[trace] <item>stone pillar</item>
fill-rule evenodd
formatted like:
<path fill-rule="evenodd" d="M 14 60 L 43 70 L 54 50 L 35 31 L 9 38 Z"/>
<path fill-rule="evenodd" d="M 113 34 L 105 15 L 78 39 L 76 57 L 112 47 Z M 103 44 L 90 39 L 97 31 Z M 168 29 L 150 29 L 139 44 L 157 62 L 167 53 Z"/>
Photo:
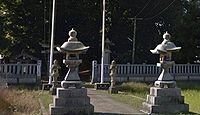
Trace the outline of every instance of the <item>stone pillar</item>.
<path fill-rule="evenodd" d="M 110 40 L 107 38 L 105 41 L 104 57 L 104 64 L 109 64 L 110 62 L 110 53 L 111 53 L 110 49 L 110 45 L 112 45 Z M 108 90 L 110 85 L 109 83 L 95 83 L 95 89 L 98 90 Z M 103 78 L 105 79 L 106 76 L 104 75 Z M 105 74 L 105 70 L 104 73 L 103 74 Z"/>
<path fill-rule="evenodd" d="M 38 60 L 37 63 L 37 82 L 38 84 L 41 83 L 41 73 L 42 67 L 41 69 L 42 65 L 42 61 L 40 60 Z"/>
<path fill-rule="evenodd" d="M 90 84 L 92 84 L 97 81 L 97 61 L 95 60 L 93 61 L 92 62 L 92 76 Z"/>
<path fill-rule="evenodd" d="M 105 41 L 105 50 L 104 54 L 105 52 L 104 57 L 104 64 L 110 64 L 110 56 L 111 52 L 110 49 L 111 41 L 107 38 Z"/>

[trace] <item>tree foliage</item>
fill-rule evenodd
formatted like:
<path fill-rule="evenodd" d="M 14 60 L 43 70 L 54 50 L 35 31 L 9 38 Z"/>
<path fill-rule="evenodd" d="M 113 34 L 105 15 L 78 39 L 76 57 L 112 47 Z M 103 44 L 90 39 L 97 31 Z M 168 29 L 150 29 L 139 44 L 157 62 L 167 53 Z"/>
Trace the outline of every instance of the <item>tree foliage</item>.
<path fill-rule="evenodd" d="M 198 50 L 196 46 L 200 44 L 199 37 L 199 18 L 200 0 L 120 0 L 106 0 L 106 35 L 115 45 L 110 47 L 112 51 L 111 58 L 116 59 L 118 63 L 126 63 L 131 62 L 132 44 L 128 39 L 133 37 L 133 20 L 129 19 L 136 16 L 143 19 L 137 21 L 136 42 L 136 58 L 135 56 L 136 63 L 154 63 L 158 61 L 158 56 L 153 56 L 148 50 L 155 48 L 162 40 L 162 35 L 166 30 L 173 35 L 172 41 L 174 41 L 177 46 L 181 46 L 184 48 L 179 53 L 175 54 L 175 57 L 180 63 L 193 62 Z M 23 50 L 30 53 L 36 54 L 40 56 L 41 48 L 39 42 L 49 43 L 50 39 L 50 28 L 51 16 L 52 2 L 47 0 L 1 0 L 0 7 L 0 52 L 9 55 L 13 55 L 19 53 Z M 78 32 L 78 39 L 87 45 L 91 46 L 88 52 L 87 61 L 89 65 L 93 59 L 100 60 L 101 54 L 101 42 L 102 4 L 102 0 L 56 0 L 55 40 L 55 44 L 61 45 L 68 37 L 68 32 L 71 28 L 75 28 Z M 190 54 L 192 50 L 194 53 Z M 148 55 L 148 58 L 145 56 Z"/>
<path fill-rule="evenodd" d="M 200 23 L 200 1 L 198 0 L 183 0 L 182 5 L 182 13 L 181 15 L 176 22 L 175 29 L 175 35 L 176 35 L 174 40 L 180 44 L 181 47 L 182 45 L 182 49 L 178 55 L 177 53 L 177 58 L 183 63 L 193 63 L 193 61 L 197 59 L 194 58 L 198 55 L 199 55 L 199 49 L 196 47 L 200 45 L 200 27 L 199 29 Z"/>
<path fill-rule="evenodd" d="M 6 51 L 10 51 L 4 55 L 8 55 L 20 53 L 23 50 L 32 53 L 36 52 L 38 49 L 38 42 L 42 40 L 43 38 L 43 13 L 41 12 L 43 8 L 41 2 L 43 1 L 39 1 L 29 0 L 30 1 L 22 0 L 2 0 L 1 4 L 0 5 L 0 12 L 3 12 L 0 18 L 1 18 L 1 44 L 1 51 L 5 52 Z"/>

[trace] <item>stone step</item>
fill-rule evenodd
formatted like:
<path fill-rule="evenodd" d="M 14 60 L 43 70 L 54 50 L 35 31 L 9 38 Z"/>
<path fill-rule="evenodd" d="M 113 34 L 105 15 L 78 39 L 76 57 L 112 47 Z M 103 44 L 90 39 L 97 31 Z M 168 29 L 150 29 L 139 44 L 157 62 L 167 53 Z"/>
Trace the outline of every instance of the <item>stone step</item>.
<path fill-rule="evenodd" d="M 150 90 L 150 95 L 155 96 L 180 96 L 181 94 L 181 89 L 179 88 L 165 88 L 151 87 Z"/>
<path fill-rule="evenodd" d="M 92 115 L 94 111 L 94 106 L 90 104 L 90 105 L 78 107 L 72 107 L 74 106 L 70 107 L 65 107 L 57 106 L 49 105 L 50 111 L 50 115 Z"/>
<path fill-rule="evenodd" d="M 188 113 L 189 111 L 189 105 L 187 104 L 174 104 L 158 105 L 154 105 L 144 102 L 143 105 L 143 110 L 147 112 L 148 113 L 155 113 L 159 114 L 164 113 L 172 113 L 170 114 L 174 113 L 172 114 L 177 113 Z"/>
<path fill-rule="evenodd" d="M 86 106 L 90 104 L 90 99 L 87 95 L 86 97 L 78 98 L 60 98 L 54 97 L 53 101 L 55 101 L 53 103 L 57 106 L 63 106 L 68 107 L 72 106 L 75 107 Z"/>
<path fill-rule="evenodd" d="M 68 89 L 61 88 L 57 88 L 57 93 L 56 93 L 58 98 L 74 98 L 83 97 L 87 96 L 87 89 L 85 88 L 79 88 L 81 89 L 73 88 L 66 88 Z"/>
<path fill-rule="evenodd" d="M 184 104 L 184 97 L 182 96 L 155 96 L 147 95 L 147 103 L 149 103 L 153 105 L 158 105 L 173 104 Z"/>

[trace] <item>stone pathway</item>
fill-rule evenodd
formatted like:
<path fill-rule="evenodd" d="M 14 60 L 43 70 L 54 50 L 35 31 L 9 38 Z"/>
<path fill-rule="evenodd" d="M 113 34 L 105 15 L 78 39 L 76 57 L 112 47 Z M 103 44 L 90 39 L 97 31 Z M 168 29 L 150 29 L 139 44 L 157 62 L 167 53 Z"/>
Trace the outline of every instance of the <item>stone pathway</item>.
<path fill-rule="evenodd" d="M 97 94 L 96 90 L 94 89 L 88 89 L 88 96 L 90 97 L 91 103 L 91 104 L 95 106 L 94 107 L 95 115 L 145 115 L 138 110 L 136 110 L 128 105 L 121 102 L 119 102 L 115 100 L 114 100 L 107 95 L 105 94 Z"/>

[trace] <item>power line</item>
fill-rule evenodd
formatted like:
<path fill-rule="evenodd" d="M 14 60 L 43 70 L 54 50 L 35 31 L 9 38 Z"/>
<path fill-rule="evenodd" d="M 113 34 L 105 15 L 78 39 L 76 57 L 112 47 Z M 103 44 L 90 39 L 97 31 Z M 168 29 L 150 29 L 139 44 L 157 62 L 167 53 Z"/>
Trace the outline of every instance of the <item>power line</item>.
<path fill-rule="evenodd" d="M 169 5 L 157 14 L 149 18 L 143 19 L 146 20 L 150 20 L 160 15 L 161 14 L 171 6 L 175 1 L 176 0 L 173 0 Z"/>
<path fill-rule="evenodd" d="M 159 2 L 158 1 L 156 5 L 155 3 L 155 6 L 149 10 L 150 11 L 143 16 L 144 18 L 149 14 L 160 4 L 161 0 Z"/>
<path fill-rule="evenodd" d="M 134 56 L 135 58 L 135 46 L 136 34 L 136 30 L 137 20 L 142 20 L 142 18 L 137 18 L 137 16 L 139 16 L 148 5 L 149 4 L 151 0 L 147 0 L 149 1 L 147 2 L 146 3 L 142 9 L 143 10 L 139 10 L 141 11 L 137 13 L 134 18 L 128 18 L 132 20 L 133 25 L 134 29 L 133 27 L 133 33 L 132 46 L 132 63 L 133 65 L 135 61 Z"/>
<path fill-rule="evenodd" d="M 136 14 L 134 18 L 128 18 L 132 20 L 133 26 L 134 27 L 133 30 L 133 35 L 132 44 L 133 42 L 132 49 L 132 63 L 136 62 L 135 61 L 134 59 L 135 55 L 135 46 L 136 34 L 137 20 L 143 20 L 143 18 L 137 18 L 137 16 L 139 16 L 148 5 L 149 4 L 151 0 L 148 0 L 148 3 L 147 1 L 145 5 L 142 9 L 141 11 L 140 9 L 140 12 Z M 169 5 L 157 14 L 150 18 L 144 19 L 147 20 L 148 19 L 152 19 L 159 15 L 169 8 L 175 1 L 176 0 L 173 0 Z M 154 8 L 155 8 L 158 6 L 156 5 Z"/>
<path fill-rule="evenodd" d="M 139 16 L 148 5 L 149 4 L 151 0 L 148 0 L 148 1 L 142 9 L 143 10 L 139 10 L 141 11 L 135 15 L 135 17 Z"/>

